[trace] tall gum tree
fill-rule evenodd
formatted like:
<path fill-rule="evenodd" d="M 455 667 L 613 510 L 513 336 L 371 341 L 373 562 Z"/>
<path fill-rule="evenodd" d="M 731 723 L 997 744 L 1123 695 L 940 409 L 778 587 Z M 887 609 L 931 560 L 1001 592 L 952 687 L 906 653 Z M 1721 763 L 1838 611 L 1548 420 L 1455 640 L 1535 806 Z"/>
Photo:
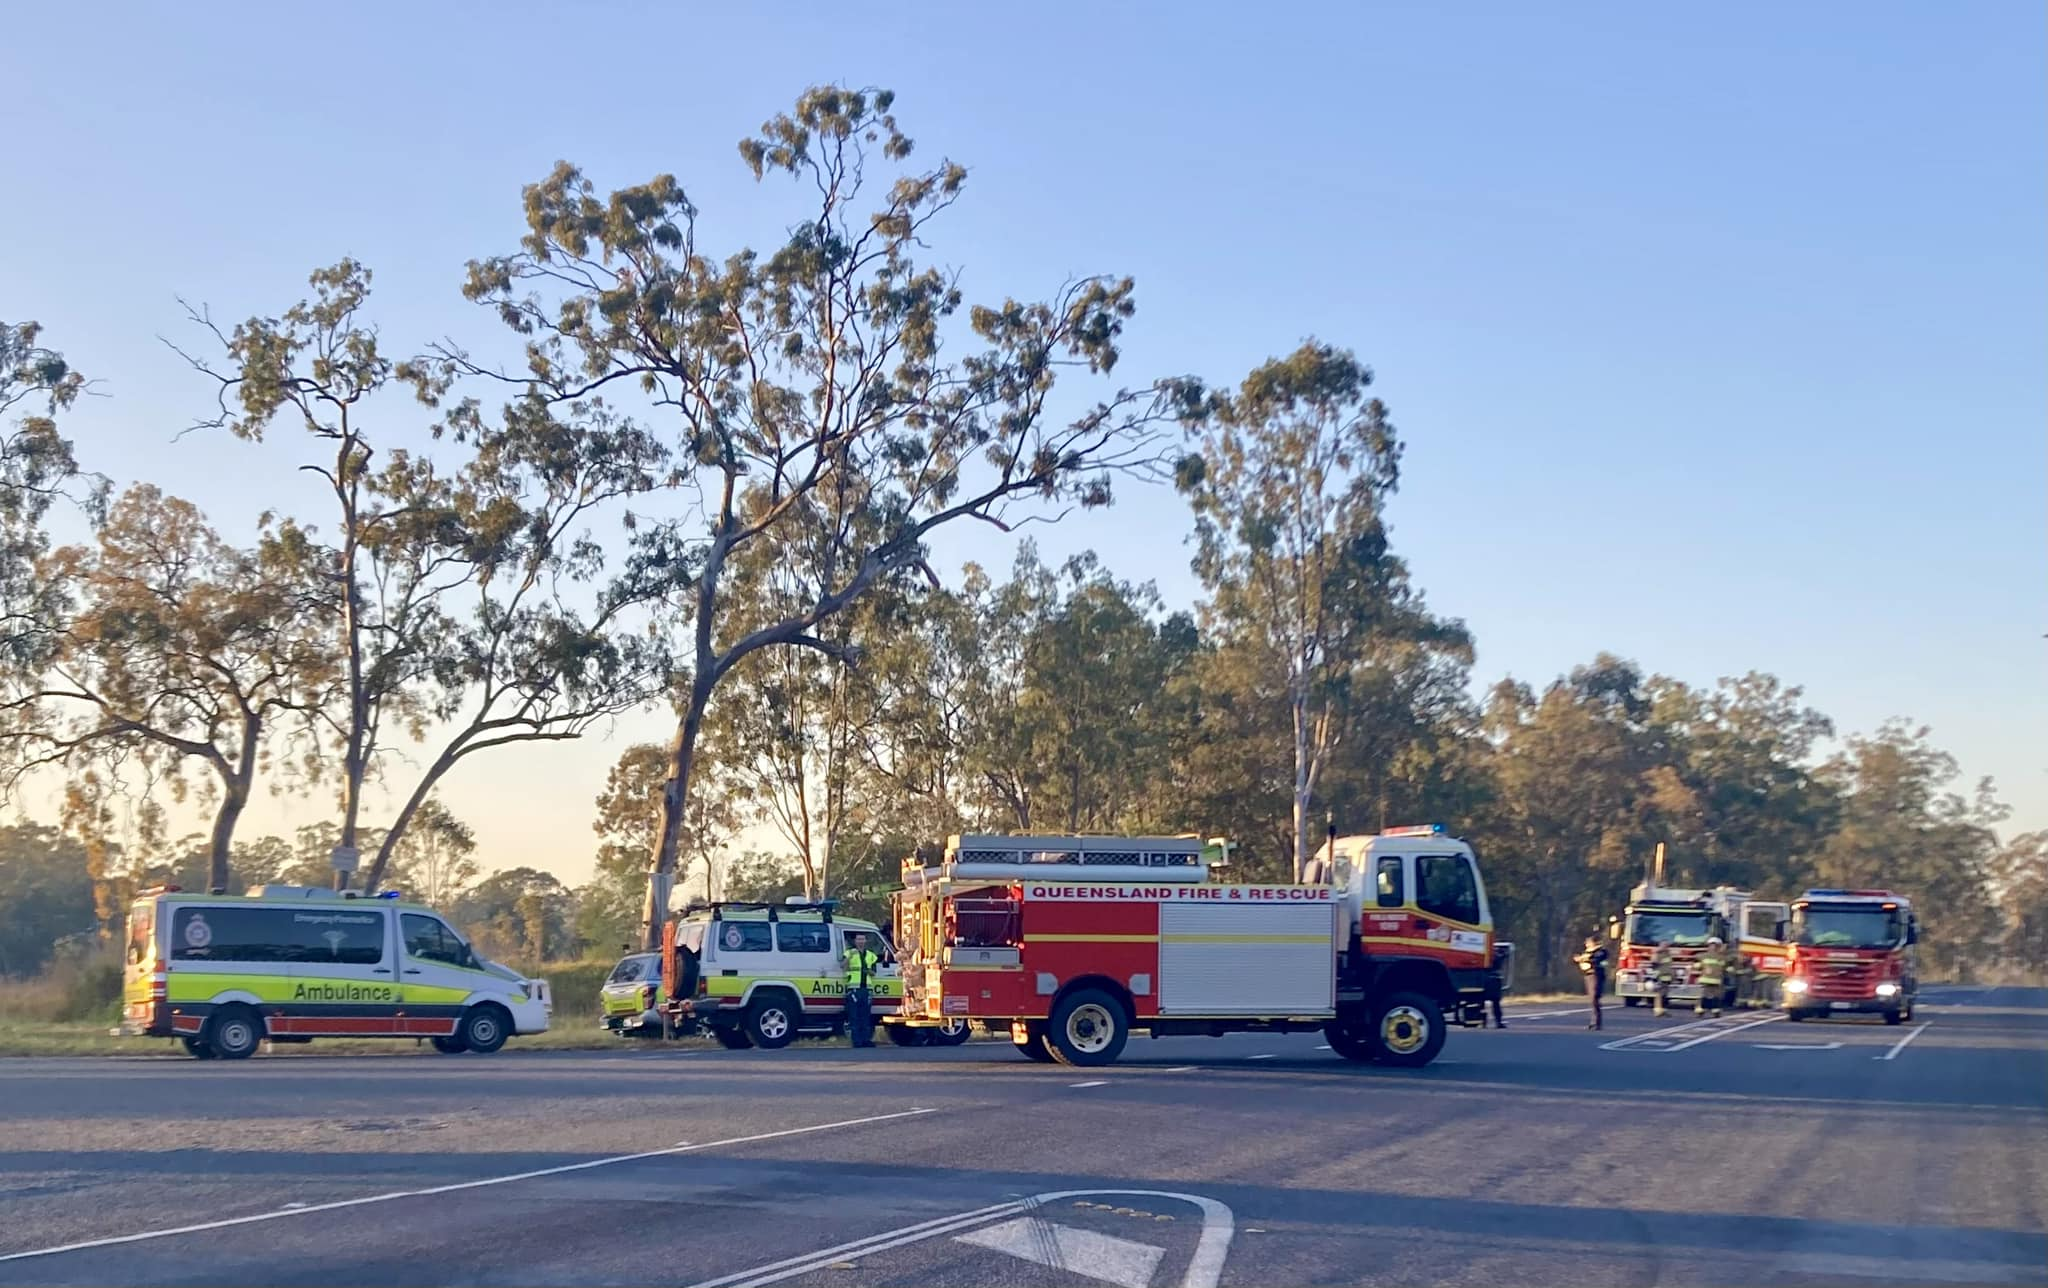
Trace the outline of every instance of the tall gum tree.
<path fill-rule="evenodd" d="M 1269 658 L 1284 680 L 1293 752 L 1291 869 L 1299 881 L 1311 849 L 1313 805 L 1322 775 L 1350 717 L 1349 689 L 1380 652 L 1403 639 L 1469 652 L 1462 626 L 1430 617 L 1389 545 L 1384 509 L 1398 482 L 1402 447 L 1382 401 L 1368 394 L 1372 373 L 1349 352 L 1311 339 L 1291 354 L 1256 367 L 1236 390 L 1216 393 L 1200 433 L 1201 453 L 1183 461 L 1178 481 L 1196 513 L 1194 570 L 1211 593 L 1211 624 Z"/>
<path fill-rule="evenodd" d="M 653 945 L 672 881 L 706 709 L 732 668 L 761 649 L 804 646 L 843 659 L 849 650 L 819 628 L 880 582 L 924 568 L 926 537 L 944 524 L 976 519 L 1007 528 L 1026 514 L 1054 518 L 1063 506 L 1108 504 L 1114 474 L 1162 470 L 1173 447 L 1166 428 L 1202 406 L 1194 382 L 1177 378 L 1117 389 L 1068 416 L 1052 411 L 1055 387 L 1067 373 L 1109 374 L 1135 300 L 1131 280 L 1096 276 L 1070 282 L 1047 300 L 972 307 L 958 326 L 964 299 L 953 272 L 919 263 L 935 219 L 961 196 L 968 171 L 950 160 L 918 169 L 888 91 L 814 87 L 738 146 L 755 178 L 788 178 L 804 202 L 779 247 L 715 258 L 699 247 L 696 207 L 669 174 L 603 197 L 567 162 L 525 192 L 527 233 L 518 252 L 472 264 L 468 292 L 528 338 L 526 371 L 514 378 L 551 401 L 575 401 L 615 385 L 636 390 L 675 434 L 677 510 L 637 527 L 631 576 L 665 581 L 687 621 L 680 705 L 643 911 L 643 941 Z M 833 571 L 814 598 L 778 620 L 736 630 L 726 595 L 730 566 L 748 545 L 774 546 L 826 494 L 846 522 Z"/>

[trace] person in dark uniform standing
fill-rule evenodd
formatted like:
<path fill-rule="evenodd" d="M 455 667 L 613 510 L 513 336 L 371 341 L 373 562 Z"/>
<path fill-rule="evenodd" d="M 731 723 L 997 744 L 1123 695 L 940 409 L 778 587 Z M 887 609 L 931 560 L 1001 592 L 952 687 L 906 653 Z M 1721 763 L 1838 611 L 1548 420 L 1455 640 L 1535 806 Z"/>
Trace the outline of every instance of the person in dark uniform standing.
<path fill-rule="evenodd" d="M 1506 1027 L 1501 1010 L 1507 965 L 1513 950 L 1513 944 L 1497 942 L 1493 948 L 1489 969 L 1485 978 L 1485 1001 L 1491 1011 L 1493 1026 L 1499 1030 Z M 1482 1028 L 1485 1018 L 1482 1014 Z"/>
<path fill-rule="evenodd" d="M 1602 1008 L 1602 999 L 1607 986 L 1609 951 L 1596 934 L 1586 937 L 1584 950 L 1574 958 L 1585 979 L 1592 1016 L 1587 1028 L 1596 1030 L 1604 1028 Z"/>

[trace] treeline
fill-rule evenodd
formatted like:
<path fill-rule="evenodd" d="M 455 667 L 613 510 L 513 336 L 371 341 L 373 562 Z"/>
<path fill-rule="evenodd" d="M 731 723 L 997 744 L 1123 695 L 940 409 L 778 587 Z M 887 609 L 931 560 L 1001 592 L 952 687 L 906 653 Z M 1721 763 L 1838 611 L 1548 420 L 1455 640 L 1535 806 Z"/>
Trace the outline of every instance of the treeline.
<path fill-rule="evenodd" d="M 215 520 L 143 479 L 116 489 L 61 429 L 88 383 L 31 323 L 0 328 L 0 799 L 35 807 L 56 792 L 59 829 L 16 828 L 0 881 L 64 911 L 53 934 L 103 933 L 135 884 L 172 875 L 197 889 L 324 880 L 338 856 L 370 890 L 398 882 L 455 910 L 491 950 L 526 961 L 649 937 L 677 885 L 724 894 L 831 893 L 876 911 L 903 855 L 961 829 L 1200 831 L 1239 839 L 1248 875 L 1296 875 L 1326 831 L 1441 819 L 1479 842 L 1502 921 L 1545 975 L 1559 972 L 1564 945 L 1613 909 L 1654 842 L 1670 842 L 1682 876 L 1786 891 L 1809 881 L 1897 884 L 1922 899 L 1934 952 L 1957 969 L 2004 954 L 2038 962 L 2041 838 L 2000 846 L 1990 790 L 1957 795 L 1955 765 L 1906 725 L 1843 741 L 1787 687 L 1758 674 L 1703 691 L 1604 656 L 1540 689 L 1510 680 L 1475 698 L 1471 631 L 1426 603 L 1385 522 L 1405 449 L 1367 367 L 1344 348 L 1312 339 L 1227 385 L 1173 373 L 1113 384 L 1136 286 L 1113 274 L 1070 281 L 1043 297 L 968 304 L 959 271 L 924 258 L 968 173 L 949 159 L 920 163 L 885 91 L 816 87 L 739 143 L 742 164 L 796 200 L 765 250 L 701 247 L 696 208 L 673 175 L 605 193 L 565 162 L 523 192 L 517 234 L 470 263 L 461 290 L 494 324 L 508 365 L 455 342 L 395 351 L 373 317 L 370 270 L 348 259 L 312 274 L 305 299 L 228 325 L 194 307 L 182 343 L 196 385 L 186 450 L 211 453 L 263 506 Z M 530 868 L 484 876 L 436 793 L 447 776 L 526 744 L 579 739 L 627 712 L 668 705 L 674 738 L 625 750 L 598 805 L 597 877 L 576 891 Z M 1008 572 L 940 576 L 930 547 L 947 525 L 1046 522 L 1149 480 L 1186 497 L 1200 603 L 1173 607 L 1089 557 L 1047 568 L 1027 546 Z M 241 815 L 258 790 L 331 798 L 333 818 L 290 838 L 240 836 Z M 777 855 L 732 853 L 764 823 L 782 839 Z M 273 441 L 276 478 L 250 468 L 253 440 Z M 210 820 L 202 837 L 171 835 L 195 811 Z M 89 538 L 55 541 L 53 512 Z M 14 945 L 3 971 L 48 950 Z"/>

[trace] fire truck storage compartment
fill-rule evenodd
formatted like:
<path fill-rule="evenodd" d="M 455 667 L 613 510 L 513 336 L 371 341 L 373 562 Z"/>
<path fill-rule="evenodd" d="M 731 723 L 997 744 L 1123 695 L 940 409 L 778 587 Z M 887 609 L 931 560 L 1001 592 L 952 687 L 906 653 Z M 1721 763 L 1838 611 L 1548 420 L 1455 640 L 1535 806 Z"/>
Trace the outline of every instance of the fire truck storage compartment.
<path fill-rule="evenodd" d="M 1159 906 L 1160 1015 L 1311 1015 L 1334 1010 L 1336 909 L 1330 902 L 1274 903 L 1192 900 Z"/>

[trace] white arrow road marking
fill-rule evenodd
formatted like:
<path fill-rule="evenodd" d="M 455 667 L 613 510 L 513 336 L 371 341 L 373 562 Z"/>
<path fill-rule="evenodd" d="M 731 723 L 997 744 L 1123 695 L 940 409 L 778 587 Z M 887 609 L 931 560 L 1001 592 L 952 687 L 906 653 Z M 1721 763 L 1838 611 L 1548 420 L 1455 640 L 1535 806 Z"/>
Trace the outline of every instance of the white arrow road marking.
<path fill-rule="evenodd" d="M 1843 1042 L 1836 1042 L 1816 1043 L 1770 1044 L 1756 1043 L 1752 1045 L 1759 1049 L 1782 1051 L 1813 1050 L 1830 1050 L 1837 1049 L 1843 1046 Z"/>
<path fill-rule="evenodd" d="M 1019 1259 L 1067 1271 L 1126 1288 L 1145 1288 L 1165 1250 L 1155 1246 L 1049 1222 L 1033 1217 L 1023 1217 L 954 1237 L 955 1241 L 994 1250 Z"/>
<path fill-rule="evenodd" d="M 944 1236 L 1006 1217 L 1032 1214 L 1037 1208 L 1063 1199 L 1112 1197 L 1178 1200 L 1201 1209 L 1204 1223 L 1193 1255 L 1181 1280 L 1181 1288 L 1217 1288 L 1234 1233 L 1234 1215 L 1226 1205 L 1205 1196 L 1154 1190 L 1103 1189 L 1050 1192 L 977 1210 L 934 1219 L 698 1283 L 697 1288 L 758 1288 L 807 1275 L 841 1262 Z M 1028 1224 L 1082 1235 L 1034 1217 Z M 1071 1265 L 1064 1267 L 1077 1273 L 1093 1274 Z M 1049 1265 L 1055 1264 L 1034 1256 L 1025 1258 Z"/>
<path fill-rule="evenodd" d="M 1919 1025 L 1899 1040 L 1892 1048 L 1882 1055 L 1873 1058 L 1879 1060 L 1891 1061 L 1911 1042 L 1932 1025 L 1930 1021 Z"/>

